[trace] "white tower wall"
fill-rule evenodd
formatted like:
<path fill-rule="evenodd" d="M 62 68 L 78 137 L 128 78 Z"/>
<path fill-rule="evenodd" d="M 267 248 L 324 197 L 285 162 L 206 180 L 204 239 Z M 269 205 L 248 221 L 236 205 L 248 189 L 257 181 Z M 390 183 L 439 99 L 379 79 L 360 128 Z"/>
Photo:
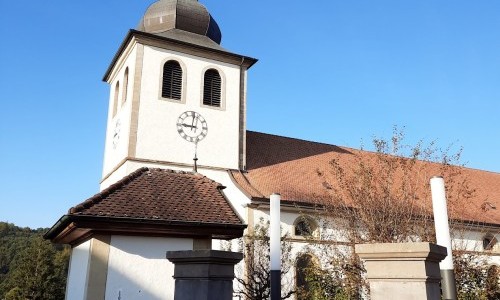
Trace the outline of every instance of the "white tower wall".
<path fill-rule="evenodd" d="M 197 145 L 198 164 L 200 168 L 224 171 L 228 169 L 239 169 L 244 151 L 245 113 L 240 104 L 245 101 L 246 68 L 237 64 L 224 62 L 214 59 L 192 55 L 189 50 L 184 53 L 144 43 L 131 38 L 128 44 L 114 64 L 109 77 L 110 90 L 109 107 L 103 168 L 102 190 L 142 166 L 153 166 L 164 168 L 192 170 L 193 160 L 195 153 L 195 144 L 183 139 L 178 133 L 176 124 L 179 117 L 183 112 L 194 111 L 202 115 L 208 126 L 208 135 Z M 161 94 L 163 66 L 168 60 L 174 60 L 180 63 L 183 74 L 182 95 L 181 100 L 163 98 Z M 216 69 L 221 77 L 221 107 L 203 105 L 203 94 L 204 74 L 207 69 Z M 122 104 L 125 79 L 125 71 L 128 67 L 128 80 L 126 101 Z M 113 114 L 116 90 L 116 84 L 119 80 L 117 113 Z"/>
<path fill-rule="evenodd" d="M 122 56 L 114 71 L 110 80 L 110 93 L 108 111 L 107 125 L 103 166 L 103 177 L 110 173 L 118 164 L 128 156 L 128 148 L 130 132 L 132 103 L 135 81 L 137 52 L 138 44 L 132 43 Z M 122 104 L 124 89 L 124 83 L 125 71 L 128 67 L 128 82 L 126 94 L 126 101 Z M 117 81 L 120 83 L 118 94 L 117 114 L 113 115 Z M 117 132 L 118 137 L 114 137 Z M 126 174 L 121 174 L 121 178 Z"/>
<path fill-rule="evenodd" d="M 178 118 L 184 111 L 196 111 L 204 117 L 208 125 L 208 136 L 198 144 L 199 164 L 218 168 L 231 169 L 238 169 L 239 157 L 239 95 L 240 73 L 239 67 L 207 59 L 201 58 L 153 47 L 146 46 L 144 50 L 144 58 L 137 142 L 136 154 L 138 158 L 192 165 L 194 154 L 194 144 L 182 139 L 177 131 L 176 124 Z M 163 64 L 170 59 L 179 61 L 186 75 L 186 81 L 182 92 L 185 93 L 185 103 L 162 99 L 160 94 L 161 86 L 161 75 Z M 203 82 L 204 71 L 210 68 L 218 69 L 222 79 L 222 101 L 221 108 L 202 105 Z"/>

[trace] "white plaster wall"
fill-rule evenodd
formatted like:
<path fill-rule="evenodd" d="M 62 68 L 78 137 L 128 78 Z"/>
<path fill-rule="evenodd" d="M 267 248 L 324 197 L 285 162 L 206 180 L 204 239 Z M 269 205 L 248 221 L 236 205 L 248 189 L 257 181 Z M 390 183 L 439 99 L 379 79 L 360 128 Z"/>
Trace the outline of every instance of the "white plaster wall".
<path fill-rule="evenodd" d="M 138 162 L 129 160 L 127 160 L 118 168 L 101 182 L 100 187 L 101 191 L 105 189 L 111 185 L 122 179 L 126 176 L 140 168 L 144 167 L 155 168 L 162 168 L 175 170 L 179 169 L 172 166 L 168 166 L 163 164 L 153 163 Z"/>
<path fill-rule="evenodd" d="M 131 116 L 131 106 L 133 94 L 134 77 L 136 64 L 137 47 L 135 44 L 130 50 L 125 52 L 116 65 L 109 82 L 110 86 L 110 94 L 108 106 L 108 115 L 104 155 L 103 168 L 103 177 L 110 173 L 117 165 L 121 161 L 127 156 L 128 150 Z M 127 66 L 129 70 L 128 76 L 127 97 L 126 101 L 122 106 L 121 102 L 124 91 L 124 75 Z M 120 84 L 118 99 L 117 112 L 113 117 L 113 108 L 115 96 L 115 87 L 118 80 Z M 117 122 L 121 123 L 118 142 L 115 148 L 113 144 L 115 129 Z"/>
<path fill-rule="evenodd" d="M 118 299 L 174 300 L 174 293 L 173 264 L 168 261 L 165 257 L 167 251 L 192 250 L 193 243 L 193 239 L 169 238 L 138 237 L 112 236 L 110 248 L 105 300 Z"/>
<path fill-rule="evenodd" d="M 246 206 L 251 202 L 249 198 L 235 185 L 227 171 L 219 171 L 215 170 L 199 169 L 199 172 L 205 176 L 227 187 L 223 190 L 222 190 L 224 194 L 229 201 L 231 205 L 235 210 L 240 217 L 247 223 Z"/>
<path fill-rule="evenodd" d="M 291 236 L 289 237 L 294 237 L 293 235 L 294 231 L 294 227 L 293 225 L 295 221 L 300 215 L 298 212 L 290 212 L 284 211 L 282 210 L 280 214 L 281 219 L 281 223 L 282 235 L 286 233 L 287 233 Z M 257 225 L 260 221 L 262 218 L 264 223 L 268 221 L 269 219 L 269 209 L 257 209 L 259 210 L 254 210 L 254 223 Z"/>
<path fill-rule="evenodd" d="M 491 264 L 500 265 L 500 244 L 497 242 L 491 250 L 483 250 L 483 240 L 486 236 L 491 234 L 495 237 L 497 241 L 500 240 L 500 234 L 495 234 L 494 235 L 495 231 L 483 230 L 477 230 L 471 229 L 469 230 L 458 230 L 453 233 L 452 244 L 454 248 L 462 250 L 484 253 L 487 258 L 488 263 Z"/>
<path fill-rule="evenodd" d="M 491 265 L 495 265 L 500 266 L 500 257 L 497 251 L 496 255 L 489 256 L 488 259 L 488 264 Z"/>
<path fill-rule="evenodd" d="M 482 251 L 483 249 L 482 244 L 482 240 L 483 234 L 479 232 L 457 230 L 452 233 L 452 242 L 453 248 L 457 248 L 462 250 L 473 251 Z"/>
<path fill-rule="evenodd" d="M 128 161 L 123 164 L 102 181 L 100 185 L 100 191 L 104 190 L 105 189 L 114 183 L 120 180 L 130 173 L 132 173 L 128 171 Z"/>
<path fill-rule="evenodd" d="M 66 292 L 66 299 L 71 300 L 84 300 L 86 297 L 85 292 L 85 288 L 87 285 L 87 274 L 89 262 L 90 254 L 90 240 L 77 246 L 72 248 L 69 266 L 67 283 Z"/>
<path fill-rule="evenodd" d="M 185 111 L 197 111 L 204 117 L 208 125 L 208 136 L 198 144 L 198 164 L 216 167 L 238 169 L 239 152 L 239 102 L 240 70 L 237 66 L 148 46 L 145 46 L 139 117 L 137 148 L 137 158 L 149 159 L 189 164 L 193 163 L 194 151 L 194 144 L 186 141 L 180 137 L 177 131 L 176 124 L 178 117 Z M 186 66 L 183 70 L 186 74 L 186 84 L 183 92 L 186 96 L 186 103 L 163 100 L 160 96 L 160 82 L 163 63 L 170 59 L 175 59 L 181 62 L 181 66 Z M 202 86 L 204 70 L 208 68 L 215 68 L 220 71 L 223 83 L 223 94 L 225 94 L 225 108 L 221 109 L 202 106 Z"/>

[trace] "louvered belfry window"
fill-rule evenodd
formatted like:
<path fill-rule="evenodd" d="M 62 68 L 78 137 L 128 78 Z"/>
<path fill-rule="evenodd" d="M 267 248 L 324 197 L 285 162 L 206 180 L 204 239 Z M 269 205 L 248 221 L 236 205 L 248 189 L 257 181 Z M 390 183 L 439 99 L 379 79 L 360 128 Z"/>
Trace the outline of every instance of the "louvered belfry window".
<path fill-rule="evenodd" d="M 220 107 L 221 105 L 221 77 L 218 71 L 214 69 L 210 69 L 205 72 L 204 79 L 204 83 L 203 104 L 206 105 Z"/>
<path fill-rule="evenodd" d="M 181 100 L 182 92 L 182 70 L 179 63 L 176 61 L 170 60 L 172 61 L 167 61 L 164 65 L 163 70 L 162 93 L 162 98 L 169 98 L 179 100 Z"/>
<path fill-rule="evenodd" d="M 119 81 L 118 81 L 115 86 L 114 98 L 113 105 L 113 118 L 116 114 L 118 109 L 118 103 L 119 95 L 120 85 Z"/>

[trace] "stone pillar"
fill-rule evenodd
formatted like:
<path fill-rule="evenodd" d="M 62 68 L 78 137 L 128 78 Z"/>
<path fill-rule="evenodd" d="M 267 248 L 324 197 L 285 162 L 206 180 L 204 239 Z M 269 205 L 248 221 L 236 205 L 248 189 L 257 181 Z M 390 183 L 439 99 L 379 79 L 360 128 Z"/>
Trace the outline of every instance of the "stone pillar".
<path fill-rule="evenodd" d="M 90 252 L 90 257 L 88 262 L 87 277 L 87 284 L 86 288 L 85 299 L 94 300 L 105 299 L 106 285 L 110 247 L 111 236 L 105 236 L 97 235 L 91 239 Z"/>
<path fill-rule="evenodd" d="M 175 266 L 174 272 L 175 288 L 174 300 L 231 300 L 233 296 L 234 265 L 241 261 L 243 257 L 242 253 L 211 250 L 196 250 L 192 251 L 168 251 L 166 256 Z"/>
<path fill-rule="evenodd" d="M 441 246 L 429 243 L 395 243 L 391 244 L 363 244 L 355 246 L 355 251 L 364 262 L 365 267 L 367 271 L 367 279 L 370 285 L 371 300 L 401 299 L 410 300 L 441 300 L 440 284 L 441 277 L 440 273 L 439 262 L 445 258 L 447 254 L 446 248 Z"/>

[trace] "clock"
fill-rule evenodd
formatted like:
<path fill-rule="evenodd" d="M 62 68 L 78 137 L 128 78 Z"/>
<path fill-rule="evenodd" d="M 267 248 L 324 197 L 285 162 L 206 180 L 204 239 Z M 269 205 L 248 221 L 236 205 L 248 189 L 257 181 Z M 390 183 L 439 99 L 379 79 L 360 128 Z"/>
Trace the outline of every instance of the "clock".
<path fill-rule="evenodd" d="M 119 141 L 120 137 L 121 124 L 119 118 L 116 122 L 114 130 L 113 139 L 113 147 L 115 150 L 117 146 Z"/>
<path fill-rule="evenodd" d="M 180 115 L 177 121 L 177 130 L 180 136 L 186 140 L 190 142 L 197 143 L 206 137 L 208 130 L 207 123 L 205 119 L 198 113 L 193 111 L 186 111 Z"/>

